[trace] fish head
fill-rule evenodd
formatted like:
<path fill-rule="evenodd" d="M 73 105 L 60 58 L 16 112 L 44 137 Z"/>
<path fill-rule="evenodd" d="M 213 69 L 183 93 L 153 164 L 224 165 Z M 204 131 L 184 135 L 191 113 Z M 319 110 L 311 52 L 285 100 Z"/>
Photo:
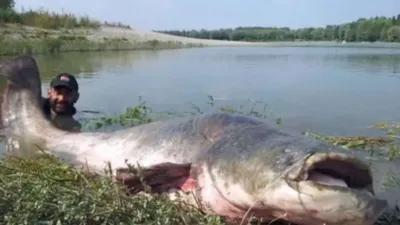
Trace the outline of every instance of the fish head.
<path fill-rule="evenodd" d="M 209 170 L 215 186 L 219 193 L 231 204 L 231 208 L 235 208 L 236 215 L 253 215 L 268 221 L 279 218 L 296 224 L 319 225 L 325 224 L 336 225 L 360 225 L 373 224 L 387 207 L 387 201 L 375 197 L 373 187 L 373 179 L 368 164 L 347 152 L 327 143 L 315 142 L 319 144 L 310 145 L 310 140 L 299 137 L 286 139 L 283 134 L 280 140 L 271 145 L 271 139 L 257 144 L 241 144 L 247 141 L 237 139 L 234 145 L 227 141 L 215 150 L 213 158 L 209 158 Z M 223 154 L 224 149 L 231 154 Z M 227 151 L 226 148 L 234 148 L 234 150 Z"/>
<path fill-rule="evenodd" d="M 368 165 L 364 162 L 354 156 L 333 150 L 328 152 L 320 151 L 312 152 L 293 164 L 283 164 L 287 170 L 283 173 L 278 185 L 273 185 L 273 180 L 271 183 L 271 192 L 275 199 L 268 199 L 268 196 L 264 196 L 267 202 L 279 205 L 279 209 L 283 211 L 278 215 L 284 217 L 286 213 L 288 220 L 295 221 L 299 224 L 373 224 L 384 211 L 387 206 L 387 201 L 378 198 L 374 195 L 373 182 L 373 178 Z M 284 158 L 285 153 L 297 150 L 288 148 L 281 151 L 279 155 Z M 277 164 L 282 163 L 278 156 Z"/>

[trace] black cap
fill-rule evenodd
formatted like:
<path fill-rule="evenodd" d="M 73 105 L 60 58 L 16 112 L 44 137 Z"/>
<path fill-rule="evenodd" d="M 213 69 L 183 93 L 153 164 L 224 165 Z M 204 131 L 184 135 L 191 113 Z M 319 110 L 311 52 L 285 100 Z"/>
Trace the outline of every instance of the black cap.
<path fill-rule="evenodd" d="M 68 88 L 74 91 L 78 91 L 79 87 L 78 83 L 76 79 L 72 74 L 66 73 L 62 73 L 60 74 L 59 74 L 51 81 L 50 86 L 52 88 L 59 86 L 63 86 Z"/>

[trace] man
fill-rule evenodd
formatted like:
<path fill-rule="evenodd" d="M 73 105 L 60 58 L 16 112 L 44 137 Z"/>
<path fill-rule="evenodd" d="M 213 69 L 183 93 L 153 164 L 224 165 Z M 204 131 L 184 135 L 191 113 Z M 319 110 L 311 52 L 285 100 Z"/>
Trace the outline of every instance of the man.
<path fill-rule="evenodd" d="M 51 82 L 50 81 L 50 86 L 47 91 L 47 98 L 43 98 L 43 103 L 42 108 L 45 115 L 55 126 L 61 129 L 71 131 L 79 131 L 81 128 L 81 124 L 73 118 L 76 112 L 74 105 L 79 99 L 79 86 L 77 81 L 74 76 L 68 73 L 62 73 L 55 76 Z"/>
<path fill-rule="evenodd" d="M 72 117 L 76 114 L 76 109 L 73 105 L 79 100 L 79 86 L 77 81 L 74 76 L 68 73 L 62 73 L 55 76 L 51 82 L 50 81 L 50 86 L 47 91 L 47 98 L 42 98 L 42 109 L 46 118 L 52 122 L 52 124 L 60 129 L 75 132 L 79 132 L 81 128 L 81 124 Z M 5 143 L 6 151 L 10 153 L 12 152 L 17 153 L 15 152 L 19 147 L 19 142 L 10 138 L 6 138 Z"/>

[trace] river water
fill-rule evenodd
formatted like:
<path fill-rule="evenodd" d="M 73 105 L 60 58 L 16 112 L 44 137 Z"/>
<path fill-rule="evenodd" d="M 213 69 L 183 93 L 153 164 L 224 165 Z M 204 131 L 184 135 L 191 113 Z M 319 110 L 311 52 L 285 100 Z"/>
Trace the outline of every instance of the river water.
<path fill-rule="evenodd" d="M 106 114 L 122 112 L 127 107 L 137 104 L 140 95 L 156 110 L 172 110 L 176 111 L 191 110 L 192 102 L 206 112 L 209 108 L 207 95 L 213 96 L 217 106 L 231 106 L 238 107 L 250 99 L 266 103 L 276 116 L 282 117 L 283 125 L 299 131 L 309 130 L 332 135 L 369 135 L 380 134 L 369 126 L 383 120 L 400 121 L 400 103 L 398 99 L 400 95 L 400 49 L 392 48 L 294 47 L 261 47 L 230 47 L 153 51 L 136 51 L 97 53 L 67 53 L 57 56 L 37 56 L 42 75 L 43 89 L 48 87 L 48 83 L 52 76 L 64 71 L 74 73 L 79 79 L 81 97 L 77 105 L 77 109 L 99 111 Z M 92 115 L 80 113 L 80 118 Z"/>

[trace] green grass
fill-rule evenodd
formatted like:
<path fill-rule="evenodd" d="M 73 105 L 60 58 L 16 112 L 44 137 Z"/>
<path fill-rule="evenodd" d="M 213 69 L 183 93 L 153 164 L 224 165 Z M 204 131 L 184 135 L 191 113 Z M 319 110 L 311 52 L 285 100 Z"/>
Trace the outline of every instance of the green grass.
<path fill-rule="evenodd" d="M 100 26 L 117 27 L 126 29 L 130 29 L 130 26 L 117 22 L 106 22 L 102 23 L 88 17 L 78 17 L 72 14 L 64 14 L 52 13 L 44 10 L 23 12 L 19 13 L 11 9 L 0 9 L 0 55 L 42 54 L 53 54 L 63 52 L 102 51 L 144 50 L 173 49 L 191 47 L 202 47 L 202 45 L 196 44 L 184 44 L 180 42 L 169 41 L 163 42 L 156 40 L 140 41 L 123 37 L 113 38 L 98 38 L 95 33 Z"/>
<path fill-rule="evenodd" d="M 34 38 L 14 40 L 6 39 L 0 39 L 0 55 L 12 55 L 35 54 L 51 54 L 63 52 L 72 52 L 95 51 L 112 51 L 135 50 L 148 50 L 171 49 L 193 47 L 201 47 L 201 45 L 188 44 L 184 44 L 180 42 L 161 42 L 156 40 L 152 40 L 143 42 L 134 42 L 122 39 L 105 39 L 102 41 L 92 41 L 88 40 L 84 37 L 72 37 L 68 38 L 62 37 L 56 38 L 48 38 L 34 39 Z"/>
<path fill-rule="evenodd" d="M 138 41 L 122 37 L 114 38 L 107 38 L 105 37 L 98 39 L 89 38 L 90 35 L 94 35 L 93 30 L 83 29 L 68 29 L 54 30 L 40 29 L 33 27 L 28 27 L 17 25 L 4 25 L 0 30 L 0 55 L 12 55 L 35 54 L 55 54 L 65 52 L 101 51 L 114 51 L 137 50 L 150 50 L 171 49 L 197 47 L 202 47 L 202 45 L 196 44 L 185 44 L 181 42 L 177 42 L 171 41 L 163 42 L 156 40 Z"/>
<path fill-rule="evenodd" d="M 21 159 L 14 157 L 7 157 L 0 162 L 0 214 L 0 224 L 161 224 L 200 224 L 211 225 L 224 224 L 223 218 L 204 214 L 201 209 L 189 208 L 179 201 L 172 201 L 163 195 L 142 195 L 126 196 L 123 187 L 113 182 L 110 176 L 99 177 L 90 175 L 83 170 L 73 168 L 50 156 L 45 155 L 34 159 Z M 204 112 L 194 105 L 192 112 L 154 112 L 146 101 L 141 100 L 137 106 L 127 108 L 121 115 L 112 115 L 84 120 L 84 126 L 90 130 L 96 130 L 115 125 L 126 127 L 135 126 L 163 118 L 184 116 L 202 113 Z M 387 136 L 381 139 L 364 137 L 326 137 L 313 133 L 305 133 L 338 145 L 344 146 L 348 148 L 359 148 L 370 149 L 374 146 L 392 145 L 391 138 L 396 138 L 398 126 L 382 123 L 377 126 L 388 132 Z M 210 95 L 209 104 L 214 111 L 222 111 L 248 115 L 260 118 L 273 119 L 280 125 L 283 121 L 271 111 L 263 103 L 247 101 L 238 110 L 228 106 L 217 106 Z M 377 224 L 382 225 L 399 223 L 400 219 L 389 215 L 384 215 Z M 400 188 L 400 182 L 392 175 L 392 185 Z M 106 168 L 106 175 L 110 171 Z"/>
<path fill-rule="evenodd" d="M 0 224 L 108 224 L 221 224 L 221 218 L 214 216 L 204 216 L 201 211 L 185 207 L 182 202 L 169 200 L 163 195 L 155 195 L 151 197 L 144 195 L 126 196 L 123 187 L 114 183 L 110 177 L 91 177 L 78 170 L 72 168 L 67 165 L 60 163 L 55 159 L 49 156 L 44 156 L 34 160 L 25 160 L 9 157 L 2 161 L 0 165 L 0 179 L 2 184 L 0 188 Z"/>

